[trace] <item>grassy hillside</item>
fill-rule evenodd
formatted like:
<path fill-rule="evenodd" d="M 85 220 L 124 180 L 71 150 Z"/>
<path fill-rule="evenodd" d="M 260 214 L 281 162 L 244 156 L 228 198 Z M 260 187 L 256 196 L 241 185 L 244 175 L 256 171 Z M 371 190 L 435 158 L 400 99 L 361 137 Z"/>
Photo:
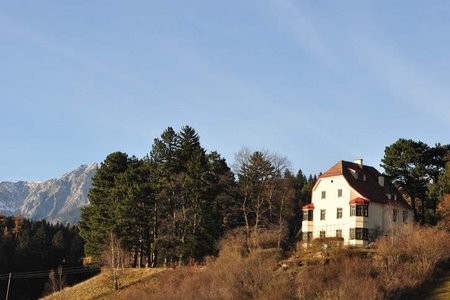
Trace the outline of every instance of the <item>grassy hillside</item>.
<path fill-rule="evenodd" d="M 221 244 L 219 256 L 207 258 L 204 265 L 193 267 L 179 267 L 175 269 L 127 269 L 117 292 L 113 291 L 111 281 L 105 273 L 76 286 L 63 291 L 62 299 L 105 299 L 132 300 L 162 299 L 167 300 L 190 299 L 244 299 L 319 299 L 414 299 L 414 295 L 422 295 L 429 288 L 429 295 L 422 296 L 418 299 L 448 299 L 449 281 L 444 279 L 442 285 L 432 291 L 428 284 L 445 271 L 438 268 L 450 262 L 450 244 L 441 242 L 450 240 L 450 233 L 436 228 L 409 226 L 397 235 L 386 238 L 381 238 L 368 249 L 313 246 L 307 249 L 299 247 L 295 253 L 284 253 L 273 247 L 273 243 L 260 244 L 258 248 L 246 249 L 244 236 L 238 231 L 229 233 Z M 45 299 L 60 299 L 61 293 Z"/>
<path fill-rule="evenodd" d="M 120 281 L 121 290 L 115 292 L 112 287 L 111 281 L 108 277 L 107 272 L 104 272 L 90 279 L 72 287 L 66 288 L 61 292 L 55 293 L 44 298 L 45 300 L 74 299 L 80 300 L 97 299 L 116 299 L 130 287 L 139 283 L 144 283 L 148 286 L 157 285 L 161 273 L 170 270 L 162 268 L 158 268 L 154 269 L 126 269 Z"/>

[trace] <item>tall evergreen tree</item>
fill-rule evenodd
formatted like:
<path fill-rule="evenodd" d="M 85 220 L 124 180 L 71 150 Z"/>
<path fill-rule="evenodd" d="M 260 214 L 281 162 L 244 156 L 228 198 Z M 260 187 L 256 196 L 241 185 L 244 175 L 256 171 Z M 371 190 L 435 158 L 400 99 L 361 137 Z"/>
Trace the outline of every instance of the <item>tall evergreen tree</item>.
<path fill-rule="evenodd" d="M 90 205 L 82 209 L 79 226 L 81 235 L 86 242 L 85 249 L 87 255 L 91 255 L 97 258 L 99 257 L 105 244 L 111 232 L 117 232 L 117 223 L 119 212 L 118 213 L 120 199 L 113 196 L 113 190 L 116 186 L 118 176 L 127 171 L 129 163 L 129 159 L 127 154 L 120 152 L 116 152 L 109 155 L 101 165 L 92 180 L 92 187 L 89 192 L 88 197 Z"/>
<path fill-rule="evenodd" d="M 422 142 L 409 139 L 400 139 L 391 145 L 386 147 L 381 166 L 385 169 L 387 175 L 392 177 L 397 186 L 401 188 L 403 192 L 409 199 L 414 212 L 415 220 L 422 223 L 431 222 L 435 219 L 437 203 L 437 198 L 434 197 L 432 191 L 432 185 L 438 181 L 445 167 L 445 158 L 450 149 L 450 145 L 442 145 L 438 144 L 434 147 L 430 147 L 426 144 Z M 431 218 L 426 215 L 427 209 L 430 209 Z"/>

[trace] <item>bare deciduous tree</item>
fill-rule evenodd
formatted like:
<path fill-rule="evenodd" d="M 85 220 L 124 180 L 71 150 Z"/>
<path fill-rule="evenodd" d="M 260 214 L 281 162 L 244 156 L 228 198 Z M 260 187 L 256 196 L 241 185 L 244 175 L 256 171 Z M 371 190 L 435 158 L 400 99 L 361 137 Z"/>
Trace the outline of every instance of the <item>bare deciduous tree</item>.
<path fill-rule="evenodd" d="M 120 286 L 120 282 L 127 259 L 127 253 L 122 247 L 120 239 L 119 239 L 111 231 L 109 240 L 104 249 L 102 256 L 102 263 L 107 269 L 109 273 L 109 278 L 112 282 L 114 290 L 118 290 Z"/>
<path fill-rule="evenodd" d="M 238 182 L 240 196 L 238 201 L 242 212 L 246 233 L 246 243 L 249 250 L 253 247 L 259 247 L 258 236 L 258 231 L 262 228 L 270 226 L 272 224 L 278 224 L 281 232 L 283 216 L 285 209 L 285 194 L 283 184 L 283 174 L 287 169 L 289 164 L 287 159 L 277 154 L 266 151 L 260 151 L 252 152 L 247 149 L 243 149 L 236 155 L 235 159 L 234 170 L 238 177 Z"/>

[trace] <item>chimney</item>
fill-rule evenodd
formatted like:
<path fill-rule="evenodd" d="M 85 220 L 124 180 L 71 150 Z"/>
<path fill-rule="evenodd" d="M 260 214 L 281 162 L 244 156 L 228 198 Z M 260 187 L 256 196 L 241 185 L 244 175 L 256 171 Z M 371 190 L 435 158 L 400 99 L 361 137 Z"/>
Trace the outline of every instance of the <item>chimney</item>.
<path fill-rule="evenodd" d="M 378 178 L 378 182 L 381 187 L 384 187 L 385 179 L 385 177 L 383 176 L 379 176 Z"/>
<path fill-rule="evenodd" d="M 353 162 L 356 164 L 358 164 L 361 169 L 363 165 L 363 159 L 355 159 Z"/>

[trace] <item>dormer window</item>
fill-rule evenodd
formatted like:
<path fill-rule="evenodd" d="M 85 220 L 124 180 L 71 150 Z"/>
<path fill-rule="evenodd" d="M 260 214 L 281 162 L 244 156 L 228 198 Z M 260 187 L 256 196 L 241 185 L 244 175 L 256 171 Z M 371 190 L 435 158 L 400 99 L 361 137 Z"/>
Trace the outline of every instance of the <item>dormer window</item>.
<path fill-rule="evenodd" d="M 356 178 L 359 180 L 366 181 L 366 174 L 361 174 L 363 173 L 356 172 Z"/>
<path fill-rule="evenodd" d="M 325 199 L 326 197 L 326 191 L 322 191 L 321 194 L 321 199 Z"/>
<path fill-rule="evenodd" d="M 342 189 L 338 189 L 338 197 L 342 197 Z"/>
<path fill-rule="evenodd" d="M 365 173 L 361 173 L 360 171 L 352 169 L 353 168 L 349 168 L 349 169 L 351 172 L 351 173 L 355 179 L 359 180 L 366 181 L 366 175 Z"/>

